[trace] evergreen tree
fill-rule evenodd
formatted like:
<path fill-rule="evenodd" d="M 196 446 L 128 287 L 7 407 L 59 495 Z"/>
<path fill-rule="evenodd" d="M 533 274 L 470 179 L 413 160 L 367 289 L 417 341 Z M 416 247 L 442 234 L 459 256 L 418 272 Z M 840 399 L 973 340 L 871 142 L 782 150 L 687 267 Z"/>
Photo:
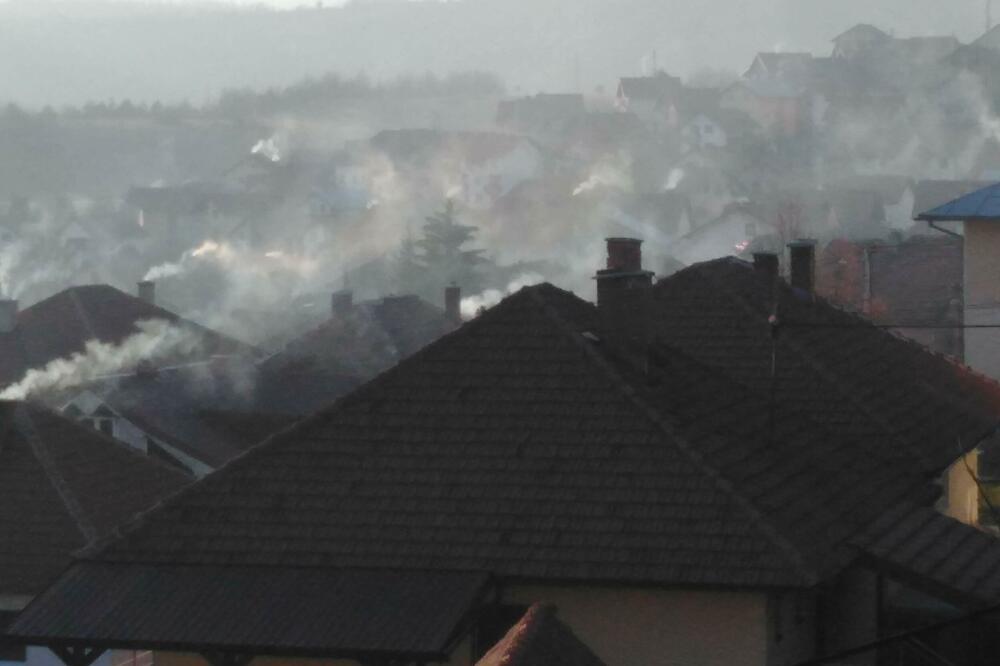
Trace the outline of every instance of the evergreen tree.
<path fill-rule="evenodd" d="M 409 231 L 401 243 L 395 257 L 394 288 L 397 293 L 422 293 L 427 274 L 426 266 L 422 262 L 418 252 L 417 243 Z"/>
<path fill-rule="evenodd" d="M 474 241 L 477 231 L 476 227 L 460 224 L 456 219 L 454 202 L 449 199 L 446 203 L 444 209 L 426 218 L 423 228 L 424 238 L 416 243 L 422 252 L 421 259 L 424 266 L 441 284 L 456 283 L 467 293 L 478 293 L 482 287 L 482 277 L 480 270 L 486 262 L 482 249 L 466 249 L 466 245 Z"/>

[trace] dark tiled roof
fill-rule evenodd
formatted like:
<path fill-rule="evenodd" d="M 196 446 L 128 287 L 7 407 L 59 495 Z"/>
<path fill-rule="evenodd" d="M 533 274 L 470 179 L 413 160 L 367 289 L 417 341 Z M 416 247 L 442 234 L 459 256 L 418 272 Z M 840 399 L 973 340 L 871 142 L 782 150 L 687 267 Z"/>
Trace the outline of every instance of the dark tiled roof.
<path fill-rule="evenodd" d="M 647 100 L 660 102 L 677 93 L 682 87 L 681 80 L 677 77 L 671 76 L 663 72 L 659 72 L 653 76 L 635 77 L 622 77 L 619 83 L 618 94 L 632 100 Z"/>
<path fill-rule="evenodd" d="M 50 361 L 83 351 L 87 341 L 95 339 L 105 343 L 117 344 L 138 331 L 136 323 L 147 320 L 163 320 L 182 325 L 198 333 L 204 343 L 197 353 L 205 356 L 217 354 L 254 353 L 251 347 L 179 317 L 171 312 L 106 285 L 91 285 L 70 288 L 19 312 L 16 329 L 9 333 L 0 333 L 0 386 L 18 381 L 28 369 L 41 367 Z"/>
<path fill-rule="evenodd" d="M 157 567 L 78 563 L 21 614 L 9 632 L 43 644 L 52 637 L 78 639 L 105 647 L 156 646 L 165 649 L 199 651 L 238 649 L 260 655 L 268 654 L 354 658 L 367 664 L 370 660 L 443 661 L 464 622 L 485 593 L 488 581 L 484 574 L 464 573 L 222 567 Z"/>
<path fill-rule="evenodd" d="M 909 460 L 930 475 L 938 473 L 958 457 L 959 446 L 970 448 L 995 428 L 1000 416 L 1000 385 L 947 358 L 927 352 L 923 347 L 878 328 L 859 317 L 840 310 L 821 299 L 812 299 L 794 292 L 783 284 L 778 291 L 781 328 L 775 351 L 777 372 L 774 388 L 780 402 L 795 403 L 831 429 L 873 438 L 872 455 Z M 654 289 L 655 297 L 666 316 L 656 318 L 660 337 L 696 358 L 723 371 L 749 389 L 764 393 L 771 390 L 772 347 L 767 319 L 772 309 L 771 289 L 748 263 L 734 259 L 722 259 L 695 265 L 659 282 Z"/>
<path fill-rule="evenodd" d="M 303 361 L 311 361 L 316 368 L 339 374 L 369 378 L 406 358 L 441 336 L 455 328 L 456 324 L 445 315 L 444 311 L 414 295 L 404 295 L 357 303 L 300 337 L 288 343 L 282 352 L 267 360 L 263 366 L 266 372 L 279 372 Z"/>
<path fill-rule="evenodd" d="M 0 577 L 3 594 L 33 594 L 41 590 L 68 562 L 72 552 L 84 546 L 90 539 L 105 535 L 189 481 L 189 477 L 148 459 L 120 444 L 44 409 L 27 403 L 0 403 Z"/>
<path fill-rule="evenodd" d="M 808 584 L 815 577 L 809 564 L 746 498 L 690 448 L 707 444 L 711 435 L 695 431 L 691 445 L 636 403 L 633 390 L 607 367 L 579 332 L 595 327 L 595 308 L 565 292 L 544 286 L 525 290 L 323 412 L 236 460 L 100 556 L 115 561 L 480 569 L 511 577 L 621 580 L 758 585 Z M 705 380 L 704 372 L 666 373 L 678 383 L 677 395 Z M 694 411 L 705 406 L 693 403 L 690 423 L 705 425 Z"/>
<path fill-rule="evenodd" d="M 535 604 L 526 613 L 493 648 L 477 662 L 477 666 L 605 666 L 603 662 L 564 624 L 556 616 L 555 607 Z"/>
<path fill-rule="evenodd" d="M 995 603 L 1000 596 L 1000 542 L 997 538 L 926 507 L 912 507 L 904 504 L 885 512 L 856 543 L 874 565 L 924 591 L 951 600 L 960 605 L 973 606 Z"/>

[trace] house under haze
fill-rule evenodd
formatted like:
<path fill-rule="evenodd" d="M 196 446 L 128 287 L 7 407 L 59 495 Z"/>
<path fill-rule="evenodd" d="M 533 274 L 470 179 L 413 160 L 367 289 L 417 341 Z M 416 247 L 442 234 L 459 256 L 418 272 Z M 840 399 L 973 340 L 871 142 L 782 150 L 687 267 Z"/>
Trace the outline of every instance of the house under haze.
<path fill-rule="evenodd" d="M 672 76 L 661 70 L 650 76 L 620 78 L 616 94 L 616 108 L 620 111 L 632 113 L 649 128 L 655 131 L 668 129 L 669 109 L 673 100 L 681 94 L 684 87 L 680 78 Z"/>
<path fill-rule="evenodd" d="M 280 379 L 281 387 L 272 386 L 276 379 L 259 370 L 252 358 L 221 358 L 208 361 L 164 368 L 143 367 L 134 372 L 118 374 L 72 388 L 51 401 L 58 405 L 64 415 L 94 428 L 149 456 L 200 477 L 220 467 L 272 432 L 290 424 L 303 410 L 289 414 L 285 409 L 290 402 L 317 408 L 332 401 L 357 383 L 339 381 L 324 374 L 321 395 L 315 396 L 318 381 L 309 383 L 310 391 L 304 390 L 303 379 L 285 372 Z"/>
<path fill-rule="evenodd" d="M 171 468 L 141 456 L 113 440 L 36 405 L 20 402 L 0 402 L 0 422 L 3 428 L 0 444 L 0 626 L 4 626 L 66 567 L 73 552 L 104 536 L 188 483 L 191 478 Z M 0 644 L 0 661 L 42 666 L 61 663 L 50 651 Z"/>
<path fill-rule="evenodd" d="M 879 325 L 894 326 L 893 330 L 924 345 L 934 351 L 963 360 L 963 338 L 961 328 L 963 321 L 963 250 L 961 240 L 951 237 L 916 236 L 902 241 L 854 241 L 836 238 L 820 250 L 816 271 L 817 292 L 835 303 L 866 316 Z"/>
<path fill-rule="evenodd" d="M 578 93 L 566 94 L 541 93 L 531 96 L 499 101 L 497 109 L 496 123 L 502 129 L 529 136 L 546 143 L 552 138 L 560 136 L 572 120 L 586 112 L 583 95 Z"/>
<path fill-rule="evenodd" d="M 261 372 L 295 376 L 297 369 L 307 368 L 314 372 L 331 373 L 342 378 L 341 387 L 349 377 L 360 381 L 369 379 L 411 355 L 443 335 L 455 329 L 461 322 L 460 303 L 461 293 L 458 287 L 450 287 L 445 290 L 446 309 L 442 309 L 414 295 L 389 296 L 378 299 L 355 302 L 352 291 L 345 290 L 332 294 L 330 317 L 317 327 L 286 344 L 283 350 L 265 360 Z M 306 395 L 289 395 L 291 401 L 302 400 L 315 409 L 332 400 L 327 390 L 328 399 L 318 402 Z M 282 381 L 275 381 L 275 388 L 281 387 Z M 304 415 L 309 410 L 296 410 Z"/>
<path fill-rule="evenodd" d="M 88 343 L 94 341 L 115 346 L 140 333 L 138 326 L 141 322 L 161 321 L 176 327 L 187 335 L 189 344 L 180 345 L 157 360 L 161 363 L 176 363 L 215 356 L 254 356 L 259 353 L 252 347 L 185 319 L 155 304 L 154 285 L 143 282 L 143 297 L 133 296 L 108 285 L 91 285 L 71 287 L 20 311 L 16 301 L 3 301 L 0 305 L 0 386 L 7 386 L 21 380 L 30 369 L 43 369 L 50 362 L 84 352 Z M 48 388 L 63 388 L 59 384 Z"/>
<path fill-rule="evenodd" d="M 933 481 L 995 429 L 1000 407 L 1000 386 L 813 296 L 812 244 L 798 242 L 792 248 L 790 285 L 777 277 L 777 256 L 760 254 L 752 264 L 729 257 L 689 267 L 656 284 L 642 268 L 638 240 L 610 239 L 607 268 L 598 271 L 598 306 L 546 284 L 525 288 L 320 413 L 282 432 L 126 528 L 119 538 L 89 550 L 18 619 L 8 634 L 15 640 L 57 647 L 72 639 L 81 665 L 107 648 L 156 649 L 158 665 L 189 663 L 193 652 L 213 663 L 242 663 L 256 656 L 472 664 L 533 602 L 555 603 L 566 626 L 608 665 L 645 663 L 752 664 L 792 663 L 864 644 L 891 630 L 886 618 L 934 609 L 952 617 L 1000 599 L 1000 541 L 931 508 L 942 489 Z M 968 488 L 949 476 L 945 509 L 968 519 Z M 972 652 L 982 644 L 965 640 L 961 664 L 991 663 Z M 905 662 L 911 647 L 888 640 L 882 651 Z M 944 650 L 937 636 L 919 636 L 933 650 Z"/>

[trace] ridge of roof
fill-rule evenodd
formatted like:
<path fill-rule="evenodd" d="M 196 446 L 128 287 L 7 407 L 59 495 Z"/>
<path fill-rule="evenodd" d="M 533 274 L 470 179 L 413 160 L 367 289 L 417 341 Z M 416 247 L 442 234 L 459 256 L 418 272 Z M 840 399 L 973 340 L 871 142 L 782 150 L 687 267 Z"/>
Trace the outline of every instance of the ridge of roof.
<path fill-rule="evenodd" d="M 739 490 L 736 485 L 695 449 L 662 412 L 646 402 L 639 394 L 635 387 L 614 368 L 609 361 L 595 351 L 585 338 L 571 329 L 559 314 L 533 292 L 529 292 L 547 315 L 577 346 L 583 350 L 592 363 L 602 370 L 641 414 L 661 430 L 667 442 L 674 445 L 686 458 L 711 479 L 716 486 L 735 501 L 757 524 L 779 552 L 783 552 L 806 584 L 811 585 L 819 581 L 818 574 L 810 568 L 796 546 L 775 527 L 760 508 Z M 686 356 L 683 352 L 671 346 L 671 351 Z M 725 438 L 721 435 L 712 432 L 713 438 Z"/>
<path fill-rule="evenodd" d="M 73 522 L 84 538 L 88 542 L 95 538 L 98 533 L 96 527 L 85 513 L 82 506 L 56 465 L 46 444 L 39 435 L 25 403 L 18 403 L 14 409 L 13 419 L 20 434 L 28 443 L 35 457 L 41 465 L 49 482 L 57 492 Z"/>

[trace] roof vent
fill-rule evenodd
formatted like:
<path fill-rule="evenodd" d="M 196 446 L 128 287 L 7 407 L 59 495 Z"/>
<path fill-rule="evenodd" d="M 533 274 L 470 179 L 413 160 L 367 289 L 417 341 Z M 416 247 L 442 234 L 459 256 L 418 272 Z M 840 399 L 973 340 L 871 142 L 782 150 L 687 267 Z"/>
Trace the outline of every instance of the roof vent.
<path fill-rule="evenodd" d="M 137 283 L 137 294 L 138 298 L 151 305 L 155 305 L 155 282 L 151 280 L 143 280 Z"/>

